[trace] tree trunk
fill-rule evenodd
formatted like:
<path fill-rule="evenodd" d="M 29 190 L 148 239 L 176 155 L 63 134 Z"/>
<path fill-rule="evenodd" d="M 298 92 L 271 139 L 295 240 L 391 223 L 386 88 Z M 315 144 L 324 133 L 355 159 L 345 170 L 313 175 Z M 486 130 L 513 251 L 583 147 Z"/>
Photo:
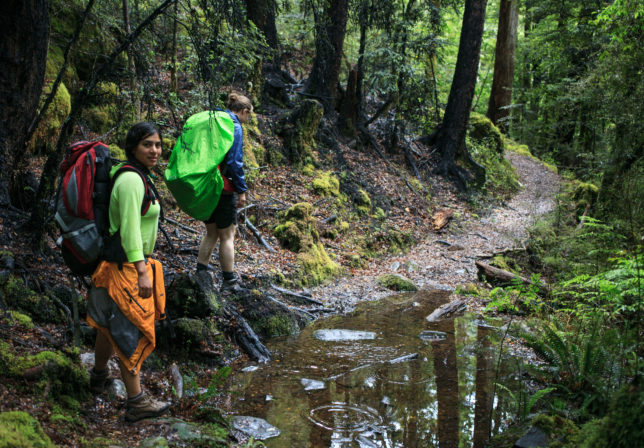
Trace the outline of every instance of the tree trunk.
<path fill-rule="evenodd" d="M 44 81 L 49 34 L 49 0 L 4 0 L 0 5 L 0 28 L 3 34 L 0 44 L 0 64 L 3 73 L 0 79 L 0 89 L 3 93 L 0 97 L 0 205 L 10 205 L 9 190 L 9 174 L 12 170 L 14 151 L 24 146 L 27 131 L 36 113 Z"/>
<path fill-rule="evenodd" d="M 445 176 L 449 175 L 455 178 L 457 185 L 464 190 L 470 178 L 469 174 L 456 164 L 456 160 L 459 156 L 471 162 L 471 158 L 465 147 L 465 136 L 476 83 L 487 0 L 466 0 L 456 66 L 443 121 L 436 135 L 435 141 L 441 155 L 441 159 L 436 170 L 438 174 Z"/>
<path fill-rule="evenodd" d="M 176 94 L 178 92 L 177 71 L 177 45 L 178 23 L 178 6 L 179 2 L 176 2 L 174 8 L 173 27 L 173 31 L 172 40 L 170 76 L 171 77 L 170 86 L 171 91 Z"/>
<path fill-rule="evenodd" d="M 279 70 L 281 62 L 280 58 L 279 43 L 275 21 L 276 17 L 276 5 L 275 0 L 245 0 L 247 16 L 264 35 L 267 44 L 274 52 L 271 62 L 273 70 Z"/>
<path fill-rule="evenodd" d="M 312 69 L 304 92 L 318 98 L 324 106 L 326 114 L 335 109 L 338 94 L 337 87 L 341 63 L 344 39 L 348 14 L 348 0 L 329 0 L 323 12 L 315 11 L 316 21 L 316 37 L 315 41 L 316 53 Z"/>
<path fill-rule="evenodd" d="M 514 63 L 516 50 L 518 21 L 518 0 L 501 0 L 499 10 L 499 16 L 495 55 L 493 79 L 487 112 L 486 116 L 506 134 L 508 130 L 508 119 L 510 113 L 507 107 L 511 104 L 514 75 Z"/>

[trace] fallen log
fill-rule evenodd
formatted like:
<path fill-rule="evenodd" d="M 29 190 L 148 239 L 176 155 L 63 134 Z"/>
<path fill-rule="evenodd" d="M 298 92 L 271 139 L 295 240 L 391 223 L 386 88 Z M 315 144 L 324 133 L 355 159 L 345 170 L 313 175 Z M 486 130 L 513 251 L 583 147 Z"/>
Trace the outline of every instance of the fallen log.
<path fill-rule="evenodd" d="M 426 322 L 435 322 L 448 315 L 457 312 L 462 311 L 466 306 L 466 299 L 458 299 L 451 302 L 442 305 L 438 308 L 434 310 L 431 314 L 426 317 Z"/>
<path fill-rule="evenodd" d="M 530 280 L 517 274 L 483 263 L 479 261 L 475 261 L 478 271 L 477 275 L 479 279 L 485 278 L 487 280 L 494 283 L 505 285 L 518 281 L 526 285 L 537 286 L 538 290 L 541 295 L 549 295 L 549 289 L 543 285 L 537 285 Z"/>
<path fill-rule="evenodd" d="M 229 326 L 229 330 L 233 333 L 234 338 L 239 346 L 254 360 L 260 363 L 265 363 L 271 360 L 270 352 L 259 339 L 254 331 L 245 319 L 230 305 L 226 304 L 224 307 L 224 314 L 230 324 L 236 323 Z"/>

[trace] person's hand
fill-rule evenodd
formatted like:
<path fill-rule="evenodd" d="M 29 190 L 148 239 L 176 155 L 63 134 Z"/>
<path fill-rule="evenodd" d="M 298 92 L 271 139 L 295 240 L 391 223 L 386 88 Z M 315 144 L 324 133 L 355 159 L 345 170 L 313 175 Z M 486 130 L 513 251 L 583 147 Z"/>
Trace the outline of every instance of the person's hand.
<path fill-rule="evenodd" d="M 243 208 L 246 204 L 246 194 L 245 192 L 243 193 L 238 194 L 237 203 L 237 208 Z"/>
<path fill-rule="evenodd" d="M 147 298 L 151 296 L 153 291 L 152 281 L 151 281 L 147 272 L 145 261 L 141 260 L 134 263 L 138 276 L 138 280 L 139 296 L 142 298 Z"/>
<path fill-rule="evenodd" d="M 147 298 L 151 296 L 153 288 L 152 283 L 146 271 L 142 274 L 143 275 L 139 274 L 138 278 L 139 296 L 142 298 Z"/>

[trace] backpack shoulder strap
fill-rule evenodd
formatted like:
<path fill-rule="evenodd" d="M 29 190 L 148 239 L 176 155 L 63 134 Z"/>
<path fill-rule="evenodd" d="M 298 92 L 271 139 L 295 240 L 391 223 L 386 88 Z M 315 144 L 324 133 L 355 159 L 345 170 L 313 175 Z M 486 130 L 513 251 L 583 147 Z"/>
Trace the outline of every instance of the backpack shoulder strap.
<path fill-rule="evenodd" d="M 149 209 L 150 205 L 156 201 L 158 201 L 159 196 L 156 189 L 147 175 L 133 165 L 126 163 L 118 169 L 112 178 L 112 186 L 119 175 L 128 171 L 136 172 L 141 178 L 144 184 L 145 191 L 144 192 L 144 196 L 141 208 L 141 215 L 145 215 Z"/>

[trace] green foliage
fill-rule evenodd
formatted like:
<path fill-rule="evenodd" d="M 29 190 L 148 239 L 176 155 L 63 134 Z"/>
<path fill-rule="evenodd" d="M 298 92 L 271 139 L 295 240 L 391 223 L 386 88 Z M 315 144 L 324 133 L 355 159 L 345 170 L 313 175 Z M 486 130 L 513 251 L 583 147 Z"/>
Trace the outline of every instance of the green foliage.
<path fill-rule="evenodd" d="M 538 390 L 534 394 L 530 394 L 522 390 L 516 393 L 504 385 L 499 383 L 495 383 L 495 386 L 505 393 L 509 397 L 516 408 L 516 414 L 520 422 L 524 422 L 532 412 L 534 407 L 538 401 L 542 399 L 547 395 L 556 390 L 556 387 L 550 387 Z"/>
<path fill-rule="evenodd" d="M 544 303 L 539 296 L 540 276 L 534 273 L 530 278 L 531 284 L 525 284 L 519 279 L 515 279 L 508 287 L 495 287 L 489 294 L 490 302 L 486 305 L 485 312 L 495 311 L 501 313 L 509 313 L 513 314 L 520 313 L 540 313 L 543 309 Z"/>
<path fill-rule="evenodd" d="M 199 396 L 199 401 L 207 401 L 212 398 L 216 396 L 220 388 L 229 376 L 233 369 L 229 366 L 223 366 L 214 373 L 211 378 L 207 389 L 204 393 Z"/>
<path fill-rule="evenodd" d="M 551 323 L 544 323 L 530 332 L 520 332 L 520 336 L 544 363 L 534 367 L 541 380 L 557 388 L 558 393 L 565 397 L 568 401 L 576 403 L 580 408 L 574 411 L 580 416 L 593 415 L 601 415 L 605 410 L 611 394 L 623 383 L 624 373 L 615 339 L 620 337 L 613 330 L 604 328 L 601 321 L 597 320 L 590 322 L 591 327 L 581 327 L 573 331 L 566 331 L 558 327 L 558 320 Z"/>
<path fill-rule="evenodd" d="M 327 171 L 321 173 L 313 180 L 312 185 L 313 190 L 318 194 L 322 196 L 333 196 L 338 197 L 340 196 L 339 185 L 339 180 L 332 173 Z"/>

